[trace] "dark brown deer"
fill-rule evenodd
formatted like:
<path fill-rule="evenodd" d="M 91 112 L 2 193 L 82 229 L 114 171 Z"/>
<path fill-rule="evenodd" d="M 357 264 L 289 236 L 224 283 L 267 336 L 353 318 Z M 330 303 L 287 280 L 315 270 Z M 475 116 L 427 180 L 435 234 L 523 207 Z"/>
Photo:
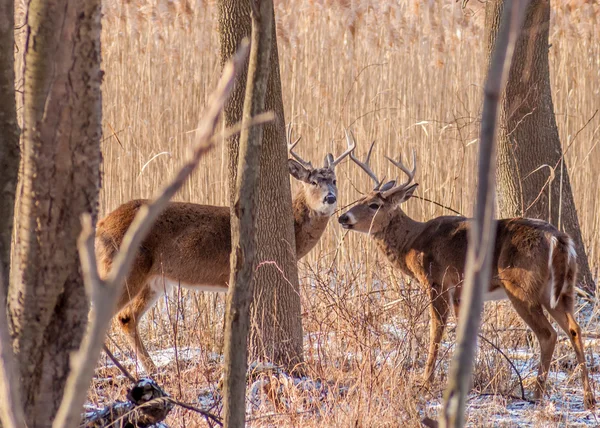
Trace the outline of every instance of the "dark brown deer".
<path fill-rule="evenodd" d="M 368 165 L 373 144 L 364 163 L 351 154 L 351 159 L 375 181 L 375 187 L 352 208 L 338 218 L 342 227 L 371 235 L 380 250 L 395 268 L 418 281 L 427 288 L 431 302 L 430 342 L 423 382 L 430 384 L 434 378 L 434 369 L 440 344 L 452 304 L 457 318 L 467 251 L 469 220 L 458 216 L 441 216 L 425 222 L 414 221 L 402 209 L 400 205 L 410 199 L 418 184 L 412 184 L 416 170 L 416 157 L 413 151 L 413 167 L 411 171 L 399 161 L 389 160 L 409 177 L 401 185 L 393 181 L 382 184 Z M 574 288 L 577 275 L 577 256 L 571 238 L 547 222 L 522 218 L 498 220 L 492 267 L 492 280 L 484 295 L 485 300 L 509 299 L 519 315 L 534 332 L 540 344 L 541 357 L 534 398 L 542 398 L 545 388 L 545 383 L 558 335 L 544 313 L 544 308 L 565 332 L 570 339 L 581 367 L 581 377 L 584 389 L 585 408 L 593 408 L 595 404 L 594 394 L 589 383 L 580 328 L 574 317 Z"/>
<path fill-rule="evenodd" d="M 153 306 L 160 296 L 173 287 L 179 286 L 199 291 L 226 292 L 230 273 L 230 260 L 231 244 L 229 207 L 204 205 L 182 202 L 172 202 L 159 217 L 141 247 L 125 285 L 117 307 L 119 324 L 140 358 L 142 365 L 147 373 L 156 373 L 156 368 L 138 333 L 138 325 L 145 312 Z M 289 152 L 295 159 L 288 159 L 289 173 L 303 184 L 293 199 L 293 208 L 297 259 L 302 258 L 317 244 L 337 206 L 337 188 L 335 167 L 356 148 L 349 143 L 347 150 L 336 159 L 330 154 L 326 155 L 324 168 L 316 168 L 293 151 L 300 138 L 293 143 L 287 143 Z M 125 235 L 140 207 L 148 201 L 133 200 L 120 206 L 98 223 L 96 235 L 96 252 L 101 276 L 106 277 Z M 288 135 L 288 142 L 291 136 L 291 126 Z"/>

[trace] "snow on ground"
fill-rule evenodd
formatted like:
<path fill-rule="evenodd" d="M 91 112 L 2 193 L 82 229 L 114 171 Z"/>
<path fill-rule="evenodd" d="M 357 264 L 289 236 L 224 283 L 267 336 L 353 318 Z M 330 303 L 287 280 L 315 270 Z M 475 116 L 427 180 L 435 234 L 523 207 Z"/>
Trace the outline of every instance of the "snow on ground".
<path fill-rule="evenodd" d="M 569 343 L 559 351 L 555 351 L 554 358 L 559 358 L 548 377 L 550 396 L 540 403 L 534 403 L 515 398 L 492 395 L 471 394 L 468 401 L 469 426 L 474 427 L 486 426 L 501 427 L 554 427 L 558 426 L 579 427 L 600 427 L 600 414 L 584 410 L 583 393 L 579 376 L 579 370 L 575 370 L 574 355 Z M 281 372 L 275 367 L 252 366 L 251 371 L 275 373 L 278 377 L 282 388 L 296 388 L 298 392 L 315 398 L 318 402 L 306 403 L 313 409 L 324 406 L 331 399 L 330 395 L 344 396 L 347 391 L 337 386 L 335 391 L 325 382 L 304 378 L 295 378 Z M 531 348 L 504 350 L 523 380 L 527 398 L 531 398 L 532 382 L 536 378 L 539 355 Z M 176 362 L 192 362 L 202 356 L 207 359 L 207 353 L 196 347 L 182 347 L 177 349 L 169 348 L 151 352 L 151 356 L 158 367 L 166 367 Z M 267 382 L 264 377 L 250 378 L 248 389 L 248 414 L 252 415 L 269 407 L 264 390 Z M 600 339 L 587 339 L 586 344 L 586 353 L 592 386 L 596 389 L 597 398 L 600 398 L 600 372 L 598 365 L 600 358 Z M 198 406 L 204 409 L 212 409 L 220 400 L 219 392 L 216 384 L 201 388 L 198 392 Z M 422 416 L 438 414 L 441 404 L 441 397 L 435 397 L 424 402 L 421 412 Z M 377 353 L 377 364 L 392 364 L 401 349 Z M 407 332 L 396 325 L 387 325 L 382 329 L 387 335 L 400 339 L 406 336 Z M 317 338 L 311 333 L 305 342 L 315 344 L 337 340 L 330 334 Z M 135 361 L 123 355 L 117 357 L 128 367 L 132 367 Z M 208 354 L 208 360 L 221 364 L 223 357 L 218 354 Z M 360 360 L 362 355 L 347 353 L 347 360 Z M 516 374 L 511 372 L 511 381 L 518 383 Z M 447 348 L 453 345 L 445 341 L 442 346 Z M 514 393 L 520 395 L 518 387 Z M 138 367 L 139 372 L 143 372 L 142 368 Z M 108 363 L 106 367 L 113 365 Z"/>

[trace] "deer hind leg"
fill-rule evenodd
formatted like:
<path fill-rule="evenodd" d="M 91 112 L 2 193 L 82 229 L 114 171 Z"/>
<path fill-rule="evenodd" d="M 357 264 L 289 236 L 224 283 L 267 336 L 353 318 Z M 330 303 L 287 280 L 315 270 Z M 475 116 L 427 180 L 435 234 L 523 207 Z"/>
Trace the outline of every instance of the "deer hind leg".
<path fill-rule="evenodd" d="M 537 399 L 541 399 L 545 392 L 545 385 L 558 335 L 546 317 L 543 311 L 542 305 L 536 302 L 526 301 L 521 300 L 509 291 L 510 290 L 507 286 L 507 294 L 518 314 L 533 331 L 537 338 L 540 345 L 540 362 L 538 371 L 537 384 L 534 396 Z"/>
<path fill-rule="evenodd" d="M 157 369 L 143 343 L 139 334 L 138 327 L 141 318 L 154 304 L 161 294 L 147 283 L 138 294 L 132 299 L 128 305 L 117 314 L 117 318 L 121 328 L 144 368 L 147 374 L 156 373 Z"/>
<path fill-rule="evenodd" d="M 587 410 L 595 407 L 595 402 L 594 393 L 590 385 L 588 372 L 585 359 L 584 347 L 581 335 L 581 331 L 580 327 L 574 318 L 572 311 L 562 310 L 559 308 L 552 308 L 549 306 L 546 308 L 550 314 L 569 338 L 574 349 L 578 362 L 581 367 L 581 376 L 584 389 L 584 404 Z"/>
<path fill-rule="evenodd" d="M 430 296 L 431 300 L 430 309 L 430 340 L 428 356 L 426 364 L 425 371 L 423 378 L 425 385 L 430 385 L 433 381 L 435 377 L 435 366 L 441 340 L 443 335 L 450 310 L 449 293 L 442 290 L 442 286 L 437 284 L 432 284 L 430 290 Z"/>

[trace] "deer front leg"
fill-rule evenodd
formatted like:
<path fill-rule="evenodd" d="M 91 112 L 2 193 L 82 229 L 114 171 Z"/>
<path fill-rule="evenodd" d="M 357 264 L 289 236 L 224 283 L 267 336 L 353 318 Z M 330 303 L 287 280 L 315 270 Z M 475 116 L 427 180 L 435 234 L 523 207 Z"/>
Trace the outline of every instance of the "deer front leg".
<path fill-rule="evenodd" d="M 152 307 L 158 298 L 160 293 L 155 290 L 147 284 L 146 284 L 140 293 L 123 309 L 116 315 L 120 326 L 145 370 L 146 374 L 150 375 L 156 373 L 157 369 L 150 356 L 139 334 L 138 327 L 141 318 L 150 307 Z"/>
<path fill-rule="evenodd" d="M 431 300 L 430 309 L 430 340 L 428 356 L 423 380 L 427 387 L 433 382 L 436 362 L 440 344 L 444 331 L 450 309 L 450 305 L 448 292 L 443 290 L 441 285 L 433 283 L 430 288 L 430 296 Z"/>

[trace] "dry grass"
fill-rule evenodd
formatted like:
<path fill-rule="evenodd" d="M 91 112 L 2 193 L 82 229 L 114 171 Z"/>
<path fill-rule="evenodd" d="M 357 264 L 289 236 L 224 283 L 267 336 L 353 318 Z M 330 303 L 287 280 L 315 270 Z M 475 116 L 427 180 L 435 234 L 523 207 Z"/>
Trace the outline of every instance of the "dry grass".
<path fill-rule="evenodd" d="M 371 0 L 297 0 L 275 2 L 286 118 L 304 138 L 299 153 L 318 162 L 327 152 L 343 149 L 343 128 L 352 126 L 363 153 L 371 139 L 377 141 L 373 169 L 389 177 L 395 174 L 382 157 L 417 149 L 419 194 L 466 214 L 472 211 L 481 87 L 485 66 L 483 47 L 483 3 L 472 0 L 466 10 L 450 0 L 387 2 Z M 300 264 L 306 356 L 310 376 L 329 383 L 331 393 L 301 392 L 298 387 L 281 386 L 289 405 L 264 403 L 251 411 L 252 425 L 335 426 L 418 426 L 418 417 L 437 412 L 432 405 L 440 397 L 450 353 L 443 350 L 436 389 L 426 392 L 418 388 L 428 340 L 427 300 L 421 288 L 395 275 L 364 236 L 343 233 L 333 220 L 318 246 Z M 149 196 L 170 177 L 188 148 L 208 93 L 220 75 L 215 1 L 161 0 L 119 2 L 108 0 L 104 4 L 103 58 L 105 73 L 104 96 L 104 181 L 100 206 L 103 215 L 131 198 Z M 550 61 L 554 100 L 561 139 L 568 151 L 566 157 L 591 266 L 596 271 L 600 256 L 599 175 L 600 114 L 581 130 L 600 106 L 600 8 L 595 1 L 553 2 Z M 168 297 L 147 315 L 144 331 L 150 349 L 200 347 L 203 352 L 189 362 L 182 358 L 166 367 L 161 380 L 175 397 L 193 403 L 204 388 L 214 388 L 221 370 L 213 355 L 222 351 L 223 296 L 182 292 Z M 518 362 L 517 350 L 535 351 L 537 344 L 507 304 L 489 304 L 485 313 L 484 336 Z M 224 146 L 203 163 L 177 199 L 210 204 L 224 204 L 228 202 Z M 519 394 L 517 379 L 506 359 L 487 343 L 482 343 L 475 375 L 475 390 L 490 393 Z M 369 189 L 359 169 L 346 162 L 337 169 L 342 207 Z M 522 414 L 536 426 L 555 426 L 565 422 L 552 407 L 528 408 Z M 90 399 L 96 403 L 121 397 L 125 385 L 99 378 Z M 490 415 L 506 404 L 504 397 L 487 400 L 481 411 L 474 400 L 471 425 L 490 424 Z M 415 199 L 406 208 L 418 220 L 449 213 L 436 205 Z M 553 381 L 556 392 L 551 403 L 569 401 L 573 385 L 580 387 L 577 376 Z M 168 420 L 175 427 L 205 426 L 205 422 L 197 415 L 178 410 Z M 529 358 L 517 366 L 530 379 L 537 360 Z M 584 324 L 586 331 L 596 331 L 595 310 Z M 562 348 L 554 357 L 571 356 L 572 350 Z M 452 328 L 445 343 L 454 344 Z M 112 335 L 119 344 L 123 340 L 116 331 Z M 588 351 L 599 352 L 597 344 Z"/>

